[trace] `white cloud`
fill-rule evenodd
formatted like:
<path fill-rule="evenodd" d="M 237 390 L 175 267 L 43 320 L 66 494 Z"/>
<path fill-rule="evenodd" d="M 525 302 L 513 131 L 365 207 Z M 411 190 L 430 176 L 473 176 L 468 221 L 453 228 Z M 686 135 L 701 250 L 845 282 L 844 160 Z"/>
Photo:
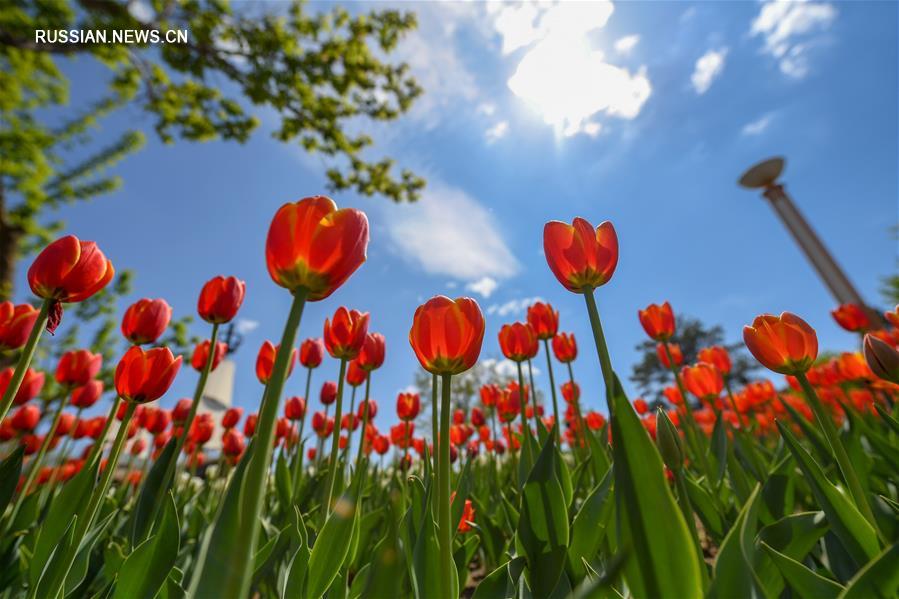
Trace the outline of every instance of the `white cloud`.
<path fill-rule="evenodd" d="M 625 36 L 615 41 L 614 46 L 615 51 L 620 54 L 625 55 L 629 54 L 638 43 L 640 40 L 640 36 L 635 34 Z"/>
<path fill-rule="evenodd" d="M 238 333 L 244 335 L 248 334 L 257 329 L 260 323 L 258 321 L 242 318 L 237 320 L 235 327 Z"/>
<path fill-rule="evenodd" d="M 594 138 L 598 136 L 602 129 L 602 125 L 597 122 L 590 121 L 583 124 L 583 132 L 589 136 Z"/>
<path fill-rule="evenodd" d="M 507 245 L 494 218 L 479 202 L 464 192 L 431 177 L 420 202 L 410 205 L 383 207 L 391 212 L 386 220 L 388 237 L 398 252 L 430 274 L 443 275 L 470 282 L 486 277 L 501 279 L 515 275 L 520 269 L 519 263 Z"/>
<path fill-rule="evenodd" d="M 741 131 L 743 135 L 750 136 L 759 135 L 765 131 L 766 131 L 772 120 L 773 116 L 770 114 L 765 114 L 759 118 L 744 125 Z"/>
<path fill-rule="evenodd" d="M 694 71 L 691 77 L 691 82 L 697 94 L 703 94 L 708 91 L 714 81 L 724 70 L 726 56 L 728 52 L 728 48 L 721 48 L 717 50 L 709 50 L 697 60 Z"/>
<path fill-rule="evenodd" d="M 527 48 L 508 84 L 510 90 L 543 116 L 543 121 L 554 127 L 558 133 L 568 136 L 584 132 L 591 116 L 600 112 L 626 119 L 635 119 L 652 91 L 644 66 L 634 73 L 606 62 L 604 54 L 592 48 L 590 38 L 593 32 L 604 27 L 615 9 L 610 1 L 595 2 L 529 3 L 520 5 L 488 4 L 488 14 L 492 15 L 495 29 L 502 38 L 502 52 L 506 54 Z M 622 38 L 623 46 L 632 48 L 637 39 Z M 592 125 L 593 135 L 599 132 Z"/>
<path fill-rule="evenodd" d="M 485 133 L 485 137 L 488 143 L 493 143 L 505 136 L 509 129 L 509 125 L 508 121 L 503 120 L 488 129 Z"/>
<path fill-rule="evenodd" d="M 764 37 L 764 51 L 777 59 L 780 69 L 784 74 L 796 78 L 804 77 L 808 71 L 807 51 L 811 45 L 807 42 L 799 42 L 797 38 L 808 39 L 813 33 L 827 30 L 836 18 L 837 11 L 833 4 L 828 3 L 790 0 L 770 0 L 763 3 L 760 11 L 750 26 L 750 35 Z"/>
<path fill-rule="evenodd" d="M 517 381 L 518 371 L 518 367 L 516 363 L 508 359 L 504 359 L 498 360 L 494 358 L 487 358 L 480 361 L 479 365 L 483 368 L 494 373 L 495 376 L 500 379 L 511 379 Z M 535 377 L 541 374 L 540 368 L 532 364 L 533 373 Z M 527 378 L 527 373 L 525 369 L 525 378 Z"/>
<path fill-rule="evenodd" d="M 513 315 L 524 315 L 528 307 L 534 303 L 540 301 L 544 301 L 540 296 L 535 297 L 513 299 L 501 304 L 492 304 L 487 309 L 487 315 L 496 315 L 500 317 L 507 317 Z"/>
<path fill-rule="evenodd" d="M 466 285 L 466 290 L 472 291 L 480 295 L 485 298 L 489 298 L 498 286 L 498 282 L 493 277 L 485 276 Z"/>

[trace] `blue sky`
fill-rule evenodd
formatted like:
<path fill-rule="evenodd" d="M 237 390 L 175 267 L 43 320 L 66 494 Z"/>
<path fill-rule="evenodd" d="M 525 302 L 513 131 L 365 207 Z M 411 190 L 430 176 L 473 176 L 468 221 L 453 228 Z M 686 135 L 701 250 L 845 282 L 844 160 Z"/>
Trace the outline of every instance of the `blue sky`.
<path fill-rule="evenodd" d="M 419 13 L 420 29 L 403 41 L 396 57 L 409 61 L 426 92 L 410 113 L 397 122 L 371 127 L 376 149 L 427 177 L 429 184 L 419 204 L 394 206 L 384 199 L 334 193 L 337 204 L 366 210 L 372 225 L 368 262 L 331 299 L 306 307 L 299 337 L 320 336 L 322 322 L 340 304 L 372 312 L 371 328 L 387 336 L 387 363 L 373 378 L 373 396 L 382 404 L 381 426 L 391 422 L 395 393 L 410 384 L 417 364 L 406 339 L 415 306 L 434 294 L 476 296 L 488 319 L 483 358 L 500 356 L 495 334 L 503 323 L 524 318 L 524 306 L 538 296 L 560 309 L 562 330 L 575 331 L 582 352 L 574 366 L 590 408 L 604 409 L 601 381 L 581 296 L 568 293 L 555 281 L 542 256 L 542 225 L 549 219 L 613 220 L 620 239 L 620 262 L 614 279 L 596 293 L 615 367 L 625 381 L 644 335 L 635 312 L 651 302 L 670 300 L 676 310 L 724 327 L 729 341 L 739 340 L 741 327 L 761 312 L 795 311 L 817 328 L 822 348 L 851 348 L 856 340 L 831 321 L 833 301 L 763 199 L 734 183 L 745 167 L 774 154 L 788 157 L 784 180 L 790 193 L 868 301 L 879 304 L 879 278 L 896 270 L 897 247 L 888 230 L 897 220 L 897 6 L 893 3 L 663 3 L 531 5 L 403 3 L 401 7 Z M 72 234 L 97 241 L 118 268 L 135 269 L 134 297 L 166 297 L 178 316 L 194 313 L 200 286 L 215 274 L 233 274 L 247 281 L 247 298 L 239 316 L 250 330 L 237 356 L 236 403 L 254 412 L 262 390 L 252 371 L 257 349 L 265 339 L 279 339 L 291 298 L 267 277 L 263 244 L 270 219 L 280 204 L 325 191 L 325 161 L 269 138 L 273 115 L 260 114 L 264 127 L 244 146 L 219 142 L 165 146 L 153 137 L 152 123 L 133 106 L 104 121 L 99 140 L 130 126 L 147 130 L 148 146 L 115 169 L 126 183 L 115 195 L 60 212 Z M 97 65 L 70 62 L 73 107 L 101 94 L 104 73 Z M 191 393 L 197 375 L 185 368 L 164 404 Z M 336 362 L 328 360 L 316 373 L 316 385 L 336 375 Z M 302 394 L 303 377 L 294 374 L 287 392 Z M 18 289 L 24 298 L 24 267 Z"/>

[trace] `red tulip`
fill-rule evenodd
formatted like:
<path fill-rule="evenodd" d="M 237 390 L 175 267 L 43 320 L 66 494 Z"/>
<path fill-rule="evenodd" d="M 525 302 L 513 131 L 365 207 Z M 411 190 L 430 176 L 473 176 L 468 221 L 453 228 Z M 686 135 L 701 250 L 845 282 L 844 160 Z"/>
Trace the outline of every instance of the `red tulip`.
<path fill-rule="evenodd" d="M 563 397 L 566 402 L 570 404 L 575 403 L 579 399 L 580 391 L 579 387 L 576 382 L 568 381 L 562 385 L 561 389 Z"/>
<path fill-rule="evenodd" d="M 297 397 L 289 397 L 285 403 L 284 414 L 287 419 L 295 421 L 303 419 L 305 414 L 305 402 L 303 398 Z"/>
<path fill-rule="evenodd" d="M 366 418 L 365 412 L 368 411 L 367 417 L 368 421 L 372 421 L 376 416 L 378 407 L 377 402 L 373 399 L 369 399 L 360 403 L 357 410 L 358 418 L 362 420 Z"/>
<path fill-rule="evenodd" d="M 529 324 L 517 322 L 516 323 L 508 324 L 502 326 L 498 335 L 500 347 L 505 357 L 516 362 L 521 362 L 533 358 L 537 353 L 539 347 L 538 340 L 533 328 Z"/>
<path fill-rule="evenodd" d="M 433 374 L 458 374 L 471 368 L 476 362 L 481 350 L 485 326 L 484 317 L 476 301 L 470 298 L 458 298 L 453 300 L 444 296 L 436 296 L 417 308 L 413 318 L 413 324 L 409 335 L 410 343 L 422 367 Z"/>
<path fill-rule="evenodd" d="M 502 396 L 503 391 L 497 384 L 488 384 L 482 386 L 480 389 L 480 396 L 482 404 L 487 407 L 495 406 Z"/>
<path fill-rule="evenodd" d="M 698 356 L 699 360 L 713 365 L 721 374 L 726 376 L 730 373 L 732 366 L 728 352 L 726 348 L 719 346 L 712 346 L 700 350 Z"/>
<path fill-rule="evenodd" d="M 222 450 L 225 455 L 232 457 L 237 457 L 243 454 L 246 445 L 245 438 L 240 432 L 230 427 L 224 434 L 222 438 Z"/>
<path fill-rule="evenodd" d="M 677 387 L 670 386 L 665 388 L 664 388 L 662 393 L 666 398 L 669 402 L 675 405 L 682 405 L 684 401 L 683 397 L 680 391 Z"/>
<path fill-rule="evenodd" d="M 266 260 L 269 273 L 275 283 L 292 291 L 304 289 L 310 302 L 326 298 L 345 282 L 354 271 L 365 261 L 369 235 L 368 219 L 363 212 L 347 208 L 338 210 L 336 204 L 329 198 L 322 196 L 314 196 L 283 205 L 276 214 L 270 226 L 266 242 Z"/>
<path fill-rule="evenodd" d="M 27 277 L 32 291 L 39 297 L 67 303 L 80 302 L 90 297 L 105 287 L 112 279 L 115 271 L 111 263 L 94 242 L 82 241 L 70 234 L 55 241 L 41 251 L 28 271 Z"/>
<path fill-rule="evenodd" d="M 885 312 L 884 315 L 887 320 L 894 328 L 899 329 L 899 304 L 891 311 Z"/>
<path fill-rule="evenodd" d="M 751 326 L 745 326 L 743 331 L 744 341 L 747 347 L 753 355 L 762 365 L 775 372 L 793 375 L 806 372 L 810 368 L 817 356 L 818 350 L 817 336 L 813 328 L 798 316 L 785 311 L 779 316 L 767 314 L 756 317 Z"/>
<path fill-rule="evenodd" d="M 326 381 L 322 386 L 320 393 L 320 402 L 324 405 L 331 405 L 336 399 L 338 387 L 334 381 Z"/>
<path fill-rule="evenodd" d="M 385 359 L 386 347 L 385 337 L 379 333 L 367 333 L 360 352 L 357 359 L 360 367 L 365 371 L 370 372 L 381 367 Z"/>
<path fill-rule="evenodd" d="M 254 436 L 257 422 L 258 418 L 258 414 L 251 414 L 247 416 L 244 425 L 244 434 L 246 437 L 250 437 Z"/>
<path fill-rule="evenodd" d="M 390 439 L 393 444 L 399 448 L 404 449 L 414 442 L 414 423 L 410 421 L 402 421 L 390 428 Z"/>
<path fill-rule="evenodd" d="M 638 398 L 633 401 L 633 405 L 635 410 L 638 414 L 643 415 L 647 413 L 649 409 L 647 402 L 641 398 Z"/>
<path fill-rule="evenodd" d="M 243 414 L 243 409 L 239 407 L 233 407 L 226 410 L 222 417 L 221 422 L 222 427 L 226 429 L 230 429 L 236 426 Z"/>
<path fill-rule="evenodd" d="M 322 412 L 314 412 L 312 420 L 312 428 L 320 438 L 326 438 L 331 435 L 334 427 L 334 418 L 327 416 Z"/>
<path fill-rule="evenodd" d="M 840 306 L 831 312 L 834 319 L 841 327 L 850 332 L 864 332 L 871 328 L 871 322 L 865 309 L 857 304 L 847 303 Z"/>
<path fill-rule="evenodd" d="M 135 456 L 139 456 L 146 448 L 146 441 L 142 438 L 138 438 L 132 443 L 131 448 L 131 454 Z"/>
<path fill-rule="evenodd" d="M 102 365 L 102 355 L 93 353 L 85 349 L 66 352 L 60 359 L 55 374 L 56 381 L 65 386 L 78 386 L 85 385 L 98 374 Z"/>
<path fill-rule="evenodd" d="M 120 397 L 130 402 L 143 403 L 154 401 L 163 395 L 171 385 L 181 366 L 182 357 L 175 358 L 168 348 L 154 348 L 146 351 L 136 346 L 128 350 L 117 366 L 114 377 L 116 389 Z"/>
<path fill-rule="evenodd" d="M 680 366 L 683 362 L 683 355 L 679 344 L 673 343 L 658 343 L 656 347 L 657 356 L 664 367 L 670 369 L 672 360 L 675 366 Z M 668 355 L 669 352 L 671 357 L 671 361 L 669 361 Z M 667 345 L 668 353 L 665 351 Z"/>
<path fill-rule="evenodd" d="M 209 356 L 210 340 L 205 340 L 195 346 L 191 359 L 191 365 L 196 371 L 201 372 L 204 370 Z M 226 343 L 222 342 L 217 342 L 214 356 L 211 367 L 211 371 L 214 371 L 227 354 L 228 347 Z"/>
<path fill-rule="evenodd" d="M 557 221 L 549 221 L 544 228 L 544 253 L 550 269 L 562 285 L 572 292 L 583 293 L 601 286 L 610 280 L 616 268 L 618 259 L 618 241 L 613 225 L 607 221 L 602 223 L 594 230 L 591 224 L 583 218 L 575 218 L 572 225 Z"/>
<path fill-rule="evenodd" d="M 662 342 L 666 341 L 672 337 L 675 331 L 675 317 L 669 302 L 665 301 L 662 305 L 650 304 L 646 309 L 637 311 L 640 322 L 648 336 L 654 340 Z"/>
<path fill-rule="evenodd" d="M 324 345 L 322 340 L 317 338 L 305 339 L 301 345 L 300 350 L 299 360 L 302 365 L 307 368 L 317 368 L 322 362 L 324 355 Z"/>
<path fill-rule="evenodd" d="M 724 385 L 723 379 L 721 374 L 712 364 L 701 362 L 693 366 L 685 366 L 681 372 L 681 377 L 687 390 L 698 398 L 707 401 L 718 397 L 723 389 Z"/>
<path fill-rule="evenodd" d="M 162 409 L 154 409 L 146 408 L 147 417 L 144 426 L 147 431 L 152 434 L 158 436 L 167 430 L 171 422 L 171 417 L 169 411 Z"/>
<path fill-rule="evenodd" d="M 372 444 L 373 449 L 380 455 L 386 454 L 389 450 L 390 446 L 390 442 L 388 438 L 382 435 L 378 435 L 373 439 Z"/>
<path fill-rule="evenodd" d="M 104 390 L 104 386 L 101 380 L 92 380 L 84 385 L 74 388 L 71 394 L 71 405 L 80 408 L 88 408 L 95 404 L 101 396 Z"/>
<path fill-rule="evenodd" d="M 558 331 L 559 317 L 558 311 L 554 310 L 550 304 L 541 302 L 536 302 L 527 309 L 527 322 L 537 335 L 537 338 L 541 340 L 553 338 Z"/>
<path fill-rule="evenodd" d="M 207 282 L 202 289 L 198 301 L 198 313 L 205 321 L 215 324 L 222 324 L 231 321 L 238 311 L 244 299 L 245 293 L 245 283 L 235 277 L 217 276 Z"/>
<path fill-rule="evenodd" d="M 10 421 L 12 427 L 17 431 L 21 433 L 34 431 L 40 421 L 41 411 L 36 405 L 26 404 L 17 409 L 12 415 Z"/>
<path fill-rule="evenodd" d="M 164 299 L 141 299 L 127 309 L 122 320 L 121 329 L 124 337 L 135 344 L 143 344 L 154 343 L 165 331 L 172 317 L 172 309 Z"/>
<path fill-rule="evenodd" d="M 201 446 L 208 442 L 211 438 L 215 428 L 215 424 L 211 413 L 199 413 L 192 422 L 188 435 L 190 440 L 196 445 Z"/>
<path fill-rule="evenodd" d="M 349 362 L 346 375 L 346 382 L 352 386 L 357 387 L 361 385 L 367 380 L 368 372 L 361 368 L 358 358 Z"/>
<path fill-rule="evenodd" d="M 595 431 L 600 430 L 605 424 L 605 418 L 603 414 L 594 411 L 590 411 L 586 416 L 586 423 L 588 428 Z"/>
<path fill-rule="evenodd" d="M 25 345 L 39 314 L 39 310 L 28 304 L 14 305 L 11 301 L 0 302 L 0 351 L 18 349 Z"/>
<path fill-rule="evenodd" d="M 192 406 L 192 400 L 188 398 L 183 398 L 178 400 L 171 414 L 173 422 L 180 424 L 185 422 L 189 415 L 190 410 Z"/>
<path fill-rule="evenodd" d="M 21 384 L 14 398 L 14 404 L 19 405 L 24 404 L 38 395 L 42 389 L 45 381 L 45 374 L 28 367 L 26 371 Z M 0 371 L 0 396 L 5 393 L 14 373 L 14 369 L 11 367 Z"/>
<path fill-rule="evenodd" d="M 259 381 L 263 384 L 267 384 L 271 376 L 274 365 L 280 345 L 274 345 L 269 341 L 265 341 L 262 345 L 257 356 L 256 367 L 256 374 Z M 296 349 L 292 349 L 288 360 L 287 375 L 288 378 L 292 372 L 295 363 L 296 353 Z"/>
<path fill-rule="evenodd" d="M 558 333 L 552 340 L 552 348 L 557 360 L 563 363 L 567 363 L 576 359 L 577 355 L 577 344 L 573 333 Z"/>
<path fill-rule="evenodd" d="M 483 411 L 477 407 L 473 407 L 471 410 L 470 419 L 472 425 L 476 427 L 480 427 L 484 425 L 486 421 Z"/>
<path fill-rule="evenodd" d="M 417 393 L 407 392 L 398 393 L 396 407 L 397 416 L 400 420 L 407 421 L 414 420 L 418 415 L 420 411 L 420 398 Z"/>

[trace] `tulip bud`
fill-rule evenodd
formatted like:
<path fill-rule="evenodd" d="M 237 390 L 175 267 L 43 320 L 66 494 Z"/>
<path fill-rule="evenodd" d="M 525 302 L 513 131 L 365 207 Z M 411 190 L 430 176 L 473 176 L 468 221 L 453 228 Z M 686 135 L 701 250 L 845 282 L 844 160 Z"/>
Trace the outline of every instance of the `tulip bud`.
<path fill-rule="evenodd" d="M 682 445 L 678 431 L 670 420 L 666 412 L 659 407 L 656 417 L 656 442 L 660 453 L 666 466 L 678 475 L 682 467 L 684 459 Z"/>
<path fill-rule="evenodd" d="M 899 353 L 892 347 L 880 339 L 870 334 L 866 334 L 864 340 L 864 356 L 867 363 L 872 372 L 878 377 L 884 380 L 899 384 Z"/>

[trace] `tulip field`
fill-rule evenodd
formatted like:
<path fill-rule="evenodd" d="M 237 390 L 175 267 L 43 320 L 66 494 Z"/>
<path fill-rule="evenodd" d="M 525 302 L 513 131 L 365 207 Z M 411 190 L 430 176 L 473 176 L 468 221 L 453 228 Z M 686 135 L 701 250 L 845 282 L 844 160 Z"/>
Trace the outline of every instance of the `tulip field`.
<path fill-rule="evenodd" d="M 35 304 L 0 303 L 0 350 L 10 366 L 0 374 L 0 598 L 391 598 L 442 599 L 671 597 L 882 598 L 899 596 L 899 309 L 883 314 L 849 303 L 832 312 L 839 326 L 858 335 L 858 346 L 819 356 L 817 333 L 798 314 L 745 315 L 744 345 L 771 376 L 738 385 L 727 348 L 703 347 L 697 363 L 684 363 L 673 309 L 659 289 L 659 305 L 604 306 L 603 288 L 614 284 L 620 244 L 612 222 L 548 222 L 542 237 L 547 266 L 561 285 L 543 295 L 581 294 L 593 339 L 575 339 L 549 302 L 533 302 L 524 321 L 503 324 L 497 339 L 484 339 L 485 315 L 475 299 L 434 296 L 408 315 L 409 339 L 388 339 L 368 327 L 373 315 L 335 304 L 323 324 L 305 322 L 304 306 L 325 301 L 366 262 L 370 231 L 366 214 L 319 195 L 281 206 L 270 223 L 264 258 L 271 279 L 292 297 L 280 340 L 262 345 L 254 372 L 265 388 L 250 410 L 230 408 L 217 420 L 198 408 L 210 375 L 226 356 L 223 328 L 239 314 L 246 284 L 225 272 L 203 285 L 196 306 L 206 332 L 185 365 L 162 341 L 173 311 L 164 299 L 141 299 L 124 311 L 120 332 L 130 345 L 115 366 L 113 390 L 97 379 L 103 357 L 86 349 L 69 351 L 49 367 L 33 357 L 75 306 L 108 286 L 116 270 L 97 244 L 67 234 L 40 250 L 26 273 Z M 664 405 L 626 397 L 606 342 L 602 318 L 637 318 L 670 376 Z M 431 393 L 402 392 L 387 406 L 370 398 L 370 381 L 391 365 L 389 355 L 412 351 L 429 378 Z M 517 367 L 517 377 L 481 387 L 477 404 L 463 409 L 454 399 L 453 379 L 475 366 L 485 348 L 497 348 Z M 600 372 L 607 411 L 583 408 L 577 372 Z M 158 406 L 177 376 L 196 380 L 195 393 L 168 411 Z M 309 384 L 327 352 L 340 366 L 320 389 Z M 286 397 L 285 383 L 291 372 L 305 384 L 304 396 Z M 41 402 L 45 381 L 61 387 L 61 401 Z M 531 375 L 534 365 L 544 370 L 550 383 L 538 391 Z M 373 419 L 390 411 L 390 426 L 380 431 Z M 298 339 L 300 323 L 322 337 Z M 93 405 L 104 405 L 105 416 L 83 416 Z"/>

